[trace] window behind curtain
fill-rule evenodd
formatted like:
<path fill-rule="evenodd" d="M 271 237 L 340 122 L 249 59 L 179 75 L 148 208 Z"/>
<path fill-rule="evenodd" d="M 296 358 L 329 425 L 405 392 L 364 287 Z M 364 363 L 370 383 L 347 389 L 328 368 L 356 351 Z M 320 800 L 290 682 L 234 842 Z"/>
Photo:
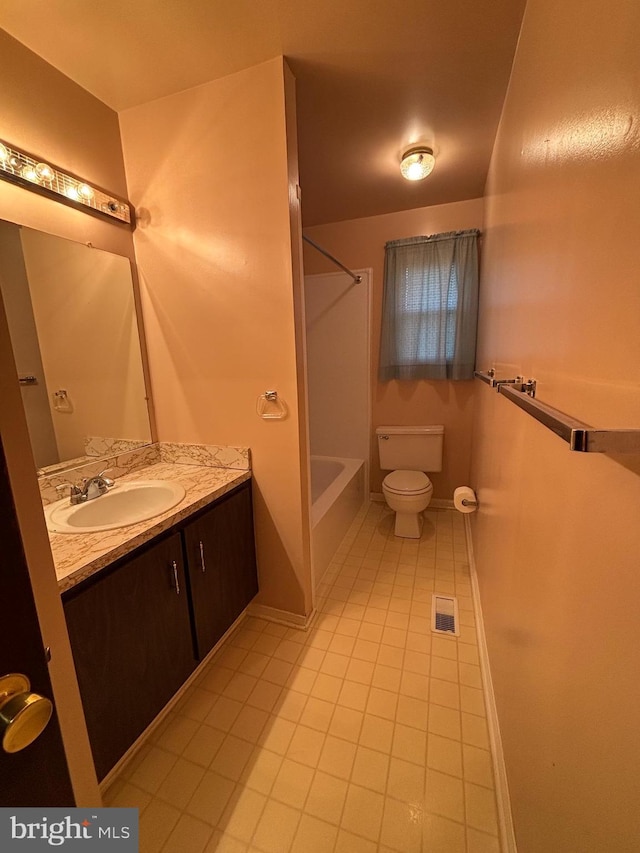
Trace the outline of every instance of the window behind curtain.
<path fill-rule="evenodd" d="M 379 376 L 382 381 L 394 379 L 472 379 L 474 370 L 478 295 L 477 230 L 392 241 L 385 245 L 385 267 L 383 317 Z"/>

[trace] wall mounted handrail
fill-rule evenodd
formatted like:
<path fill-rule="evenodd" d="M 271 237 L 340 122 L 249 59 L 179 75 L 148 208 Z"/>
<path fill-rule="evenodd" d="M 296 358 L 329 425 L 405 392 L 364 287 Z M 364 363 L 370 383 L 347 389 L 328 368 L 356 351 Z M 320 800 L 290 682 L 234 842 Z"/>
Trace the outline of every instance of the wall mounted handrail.
<path fill-rule="evenodd" d="M 535 380 L 524 382 L 520 376 L 515 380 L 497 380 L 493 371 L 484 372 L 476 371 L 474 376 L 494 388 L 502 395 L 522 409 L 569 444 L 570 451 L 618 454 L 623 453 L 640 453 L 640 429 L 598 429 L 578 420 L 555 408 L 535 399 Z"/>
<path fill-rule="evenodd" d="M 305 241 L 326 257 L 346 273 L 353 278 L 354 283 L 358 284 L 362 282 L 362 277 L 354 273 L 328 252 L 303 233 L 302 238 Z"/>

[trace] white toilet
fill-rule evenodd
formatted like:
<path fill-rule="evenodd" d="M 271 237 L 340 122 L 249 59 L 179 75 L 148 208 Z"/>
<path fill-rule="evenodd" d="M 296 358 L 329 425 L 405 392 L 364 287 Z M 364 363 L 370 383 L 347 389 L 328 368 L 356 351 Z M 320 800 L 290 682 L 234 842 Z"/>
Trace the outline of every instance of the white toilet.
<path fill-rule="evenodd" d="M 425 472 L 438 472 L 442 470 L 443 441 L 444 429 L 442 425 L 404 427 L 394 426 L 381 426 L 376 429 L 378 442 L 380 465 L 382 469 L 392 471 L 384 478 L 382 489 L 388 506 L 396 512 L 395 536 L 420 539 L 423 523 L 422 513 L 430 503 L 434 487 Z"/>

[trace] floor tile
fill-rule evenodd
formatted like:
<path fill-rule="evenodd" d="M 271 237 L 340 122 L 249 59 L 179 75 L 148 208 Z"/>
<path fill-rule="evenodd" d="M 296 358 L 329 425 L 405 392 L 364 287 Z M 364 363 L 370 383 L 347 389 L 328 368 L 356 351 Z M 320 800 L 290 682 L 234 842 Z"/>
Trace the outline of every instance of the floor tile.
<path fill-rule="evenodd" d="M 159 787 L 155 796 L 183 810 L 204 776 L 205 770 L 200 766 L 179 757 Z"/>
<path fill-rule="evenodd" d="M 434 770 L 429 769 L 427 773 L 426 792 L 426 801 L 428 810 L 433 813 L 463 823 L 465 819 L 463 784 L 462 780 Z"/>
<path fill-rule="evenodd" d="M 151 747 L 130 778 L 130 782 L 145 791 L 151 794 L 155 794 L 177 760 L 177 756 L 156 747 Z"/>
<path fill-rule="evenodd" d="M 464 786 L 465 792 L 466 821 L 469 826 L 497 836 L 498 831 L 495 795 L 492 790 L 466 781 Z"/>
<path fill-rule="evenodd" d="M 389 767 L 389 755 L 361 746 L 357 750 L 352 770 L 351 781 L 354 783 L 385 794 Z"/>
<path fill-rule="evenodd" d="M 427 764 L 429 768 L 437 770 L 462 779 L 463 773 L 462 747 L 459 740 L 454 740 L 429 733 L 428 737 L 427 746 Z"/>
<path fill-rule="evenodd" d="M 235 838 L 248 842 L 250 841 L 267 802 L 267 798 L 259 793 L 247 788 L 236 787 L 219 822 L 218 826 Z"/>
<path fill-rule="evenodd" d="M 387 789 L 387 796 L 406 802 L 421 803 L 424 797 L 425 777 L 425 772 L 422 766 L 393 757 L 390 758 Z"/>
<path fill-rule="evenodd" d="M 165 845 L 162 849 L 162 853 L 186 853 L 203 853 L 212 834 L 211 826 L 188 815 L 183 814 L 169 836 Z"/>
<path fill-rule="evenodd" d="M 402 802 L 388 798 L 385 801 L 380 840 L 381 844 L 401 853 L 421 853 L 424 817 L 424 812 L 420 804 Z"/>
<path fill-rule="evenodd" d="M 304 806 L 314 775 L 314 769 L 289 759 L 284 759 L 276 778 L 270 795 L 279 801 L 296 808 L 300 809 Z"/>
<path fill-rule="evenodd" d="M 218 823 L 235 789 L 234 783 L 230 780 L 224 778 L 213 772 L 206 772 L 187 805 L 186 812 L 214 826 Z"/>
<path fill-rule="evenodd" d="M 332 824 L 339 824 L 343 809 L 345 797 L 348 785 L 346 781 L 337 778 L 318 770 L 315 775 L 304 808 L 305 812 Z"/>
<path fill-rule="evenodd" d="M 292 853 L 328 853 L 333 850 L 338 831 L 337 827 L 307 814 L 303 814 L 299 824 L 292 848 Z"/>
<path fill-rule="evenodd" d="M 242 784 L 266 795 L 270 794 L 275 780 L 281 768 L 283 761 L 282 756 L 261 747 L 256 747 L 253 752 L 244 770 L 240 780 Z"/>
<path fill-rule="evenodd" d="M 398 540 L 393 533 L 393 516 L 384 504 L 371 503 L 358 516 L 333 559 L 318 591 L 317 616 L 308 632 L 249 616 L 197 676 L 193 685 L 124 768 L 105 796 L 105 804 L 140 807 L 141 853 L 425 853 L 500 853 L 493 775 L 463 522 L 452 512 L 428 509 L 421 540 Z M 431 597 L 434 590 L 457 595 L 461 628 L 459 638 L 431 634 Z"/>
<path fill-rule="evenodd" d="M 329 734 L 325 740 L 318 764 L 318 769 L 343 779 L 347 780 L 350 778 L 357 749 L 356 744 L 330 735 Z"/>
<path fill-rule="evenodd" d="M 301 816 L 299 811 L 288 806 L 273 800 L 269 800 L 266 805 L 253 837 L 252 845 L 266 853 L 282 853 L 282 851 L 288 851 L 294 839 Z"/>
<path fill-rule="evenodd" d="M 384 797 L 380 794 L 353 784 L 349 786 L 343 812 L 341 824 L 344 829 L 355 834 L 360 835 L 371 841 L 378 841 L 384 804 Z"/>
<path fill-rule="evenodd" d="M 491 755 L 488 750 L 478 748 L 468 744 L 463 744 L 464 777 L 466 781 L 481 785 L 489 788 L 493 788 L 494 782 Z"/>
<path fill-rule="evenodd" d="M 162 801 L 153 799 L 141 816 L 139 824 L 140 840 L 140 853 L 159 853 L 177 824 L 181 816 L 180 810 Z"/>
<path fill-rule="evenodd" d="M 309 766 L 314 767 L 317 765 L 324 742 L 324 733 L 315 730 L 303 725 L 298 725 L 294 733 L 287 752 L 287 757 L 293 761 Z"/>

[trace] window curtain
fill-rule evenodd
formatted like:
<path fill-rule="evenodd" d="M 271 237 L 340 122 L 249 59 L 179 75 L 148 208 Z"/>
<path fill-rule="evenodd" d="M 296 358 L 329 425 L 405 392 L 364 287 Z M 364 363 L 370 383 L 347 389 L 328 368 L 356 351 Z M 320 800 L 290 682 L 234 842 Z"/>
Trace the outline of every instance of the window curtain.
<path fill-rule="evenodd" d="M 383 308 L 379 377 L 381 381 L 427 379 L 443 379 L 460 380 L 472 379 L 475 364 L 478 300 L 478 229 L 391 241 L 385 244 L 385 262 Z"/>

